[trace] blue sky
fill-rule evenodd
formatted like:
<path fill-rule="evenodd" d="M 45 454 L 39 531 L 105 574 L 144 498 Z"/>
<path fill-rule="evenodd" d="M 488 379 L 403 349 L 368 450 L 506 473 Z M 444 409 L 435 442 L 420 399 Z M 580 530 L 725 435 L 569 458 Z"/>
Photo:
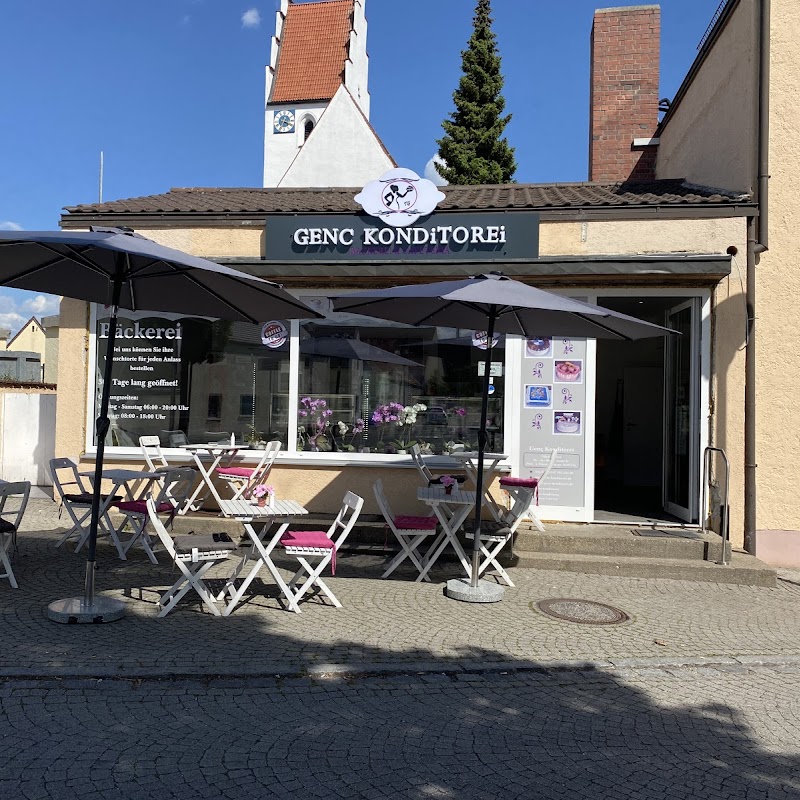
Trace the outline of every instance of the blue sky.
<path fill-rule="evenodd" d="M 104 200 L 160 193 L 174 186 L 260 186 L 262 174 L 264 73 L 278 0 L 139 0 L 135 4 L 102 0 L 4 0 L 0 42 L 0 73 L 3 77 L 3 112 L 0 127 L 0 228 L 56 229 L 62 206 L 97 200 L 99 152 L 105 152 Z M 493 0 L 494 27 L 503 61 L 507 109 L 514 115 L 506 133 L 517 154 L 519 182 L 581 181 L 587 177 L 589 41 L 593 12 L 596 7 L 638 4 L 632 0 Z M 366 0 L 373 125 L 398 163 L 421 173 L 434 151 L 460 75 L 460 54 L 470 34 L 475 0 Z M 673 96 L 695 56 L 698 44 L 720 0 L 662 0 L 662 96 Z M 54 298 L 0 289 L 0 326 L 15 329 L 31 315 L 57 312 Z"/>

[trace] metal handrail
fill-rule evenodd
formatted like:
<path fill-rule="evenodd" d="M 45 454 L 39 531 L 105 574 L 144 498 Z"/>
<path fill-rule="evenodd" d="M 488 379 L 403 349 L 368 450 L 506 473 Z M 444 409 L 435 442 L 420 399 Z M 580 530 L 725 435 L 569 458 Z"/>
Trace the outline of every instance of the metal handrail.
<path fill-rule="evenodd" d="M 729 502 L 730 480 L 730 463 L 726 453 L 723 449 L 714 447 L 706 447 L 704 451 L 703 476 L 701 507 L 701 533 L 706 534 L 707 498 L 707 491 L 710 500 L 709 484 L 710 474 L 710 457 L 712 452 L 720 453 L 725 465 L 725 488 L 720 520 L 722 545 L 721 560 L 716 563 L 724 566 L 728 564 L 727 559 L 727 548 L 729 536 Z"/>

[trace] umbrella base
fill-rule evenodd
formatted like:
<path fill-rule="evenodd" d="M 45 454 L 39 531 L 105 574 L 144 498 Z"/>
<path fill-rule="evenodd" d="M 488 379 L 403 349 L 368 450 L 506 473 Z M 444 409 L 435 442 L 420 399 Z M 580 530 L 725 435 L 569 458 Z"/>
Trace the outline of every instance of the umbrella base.
<path fill-rule="evenodd" d="M 493 603 L 501 601 L 505 593 L 505 588 L 499 584 L 483 580 L 478 581 L 478 587 L 472 587 L 469 578 L 450 579 L 446 584 L 445 595 L 451 599 L 473 603 Z"/>
<path fill-rule="evenodd" d="M 93 599 L 92 605 L 85 605 L 83 598 L 73 598 L 58 600 L 49 604 L 47 611 L 48 618 L 52 621 L 65 624 L 98 623 L 112 622 L 123 618 L 125 614 L 125 605 L 122 601 L 112 598 L 98 596 Z"/>

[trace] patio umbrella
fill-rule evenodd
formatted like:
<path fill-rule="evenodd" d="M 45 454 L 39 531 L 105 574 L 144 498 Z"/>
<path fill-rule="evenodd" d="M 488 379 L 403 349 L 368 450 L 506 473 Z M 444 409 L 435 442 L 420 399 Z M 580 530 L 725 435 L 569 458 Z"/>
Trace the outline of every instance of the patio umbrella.
<path fill-rule="evenodd" d="M 51 293 L 111 306 L 111 315 L 99 416 L 96 421 L 97 451 L 84 597 L 57 601 L 49 606 L 50 617 L 58 621 L 101 622 L 120 618 L 124 612 L 123 604 L 113 599 L 94 596 L 95 557 L 105 442 L 109 426 L 108 410 L 118 309 L 165 311 L 256 323 L 272 318 L 316 318 L 321 317 L 276 284 L 253 277 L 213 262 L 162 246 L 127 229 L 115 228 L 93 228 L 88 232 L 32 231 L 0 232 L 0 286 Z"/>
<path fill-rule="evenodd" d="M 349 360 L 367 361 L 402 366 L 423 366 L 418 363 L 391 352 L 357 339 L 330 336 L 305 339 L 300 341 L 300 352 L 304 355 L 336 358 Z"/>
<path fill-rule="evenodd" d="M 362 291 L 332 298 L 335 310 L 361 314 L 416 326 L 443 326 L 486 331 L 488 343 L 492 342 L 495 333 L 515 334 L 529 338 L 546 336 L 600 338 L 631 340 L 665 335 L 674 331 L 614 311 L 584 303 L 530 286 L 496 272 L 459 280 Z M 486 428 L 490 379 L 491 345 L 486 349 L 480 425 L 478 433 L 478 460 L 476 484 L 475 530 L 471 568 L 470 593 L 455 585 L 447 587 L 459 598 L 482 602 L 503 597 L 500 587 L 479 587 L 480 542 L 484 455 L 487 438 Z"/>

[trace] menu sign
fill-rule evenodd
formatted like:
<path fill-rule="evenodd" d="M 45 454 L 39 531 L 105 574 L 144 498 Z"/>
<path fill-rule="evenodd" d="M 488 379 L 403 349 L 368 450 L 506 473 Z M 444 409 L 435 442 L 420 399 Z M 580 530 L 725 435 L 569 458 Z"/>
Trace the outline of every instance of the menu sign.
<path fill-rule="evenodd" d="M 109 405 L 109 414 L 118 438 L 130 438 L 134 445 L 139 435 L 152 432 L 156 428 L 170 428 L 176 415 L 188 411 L 188 406 L 180 402 L 179 380 L 181 365 L 181 353 L 184 341 L 184 330 L 180 320 L 151 317 L 128 312 L 129 316 L 118 318 Z M 110 322 L 101 318 L 97 324 L 98 364 L 98 394 L 101 387 Z"/>
<path fill-rule="evenodd" d="M 554 467 L 540 489 L 539 503 L 544 506 L 564 506 L 578 508 L 584 505 L 586 399 L 585 371 L 587 346 L 586 339 L 557 338 L 534 338 L 525 340 L 521 368 L 523 395 L 521 407 L 521 477 L 538 478 L 549 462 L 553 449 L 558 452 Z"/>

